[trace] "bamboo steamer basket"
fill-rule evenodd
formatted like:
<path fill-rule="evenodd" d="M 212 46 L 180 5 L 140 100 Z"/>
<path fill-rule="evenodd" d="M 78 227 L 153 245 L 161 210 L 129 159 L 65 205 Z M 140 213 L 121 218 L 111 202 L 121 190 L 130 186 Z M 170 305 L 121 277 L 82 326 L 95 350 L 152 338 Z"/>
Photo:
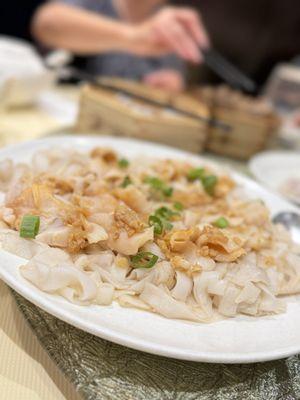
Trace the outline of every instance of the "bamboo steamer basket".
<path fill-rule="evenodd" d="M 213 114 L 214 118 L 223 123 L 228 125 L 228 130 L 221 129 L 217 127 L 211 127 L 209 131 L 208 138 L 206 145 L 207 149 L 221 155 L 242 159 L 247 159 L 256 153 L 264 149 L 271 141 L 278 131 L 279 121 L 275 118 L 266 118 L 251 116 L 244 113 L 233 115 L 232 111 L 218 107 Z"/>
<path fill-rule="evenodd" d="M 113 87 L 117 90 L 123 89 L 133 94 L 139 95 L 149 99 L 149 100 L 153 100 L 163 106 L 169 105 L 174 94 L 165 90 L 160 89 L 148 86 L 138 81 L 124 79 L 116 77 L 102 77 L 98 79 L 100 83 L 107 84 L 112 87 Z"/>
<path fill-rule="evenodd" d="M 208 138 L 206 144 L 206 149 L 221 155 L 241 159 L 247 159 L 267 146 L 274 138 L 277 134 L 280 126 L 280 119 L 270 105 L 266 103 L 263 99 L 250 98 L 228 88 L 220 87 L 218 88 L 208 88 L 201 90 L 193 94 L 200 102 L 204 102 L 209 106 L 211 113 L 211 117 L 227 126 L 227 129 L 223 129 L 217 126 L 210 126 L 208 133 Z"/>
<path fill-rule="evenodd" d="M 152 141 L 180 148 L 189 151 L 199 153 L 203 150 L 207 138 L 208 126 L 206 122 L 195 118 L 183 116 L 158 106 L 154 106 L 138 100 L 133 100 L 127 96 L 98 87 L 88 85 L 82 88 L 80 103 L 80 107 L 75 131 L 96 133 L 130 137 Z M 131 84 L 125 81 L 121 81 L 121 84 L 125 85 L 127 91 L 131 89 L 134 93 L 149 97 L 150 100 L 158 101 L 162 104 L 170 104 L 170 96 L 164 92 L 151 89 L 148 92 L 144 85 L 140 85 L 136 83 Z M 207 106 L 202 106 L 202 117 L 209 118 L 209 112 Z M 118 86 L 115 79 L 115 85 L 120 88 L 120 81 Z"/>

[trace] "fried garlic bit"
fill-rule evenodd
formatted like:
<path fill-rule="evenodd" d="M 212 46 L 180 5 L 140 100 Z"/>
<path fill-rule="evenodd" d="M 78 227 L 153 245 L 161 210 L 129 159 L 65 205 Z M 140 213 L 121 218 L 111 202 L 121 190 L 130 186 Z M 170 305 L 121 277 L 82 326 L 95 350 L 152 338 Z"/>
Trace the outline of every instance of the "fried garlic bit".
<path fill-rule="evenodd" d="M 234 261 L 246 253 L 245 249 L 242 247 L 243 243 L 241 239 L 236 236 L 227 234 L 227 235 L 219 229 L 215 227 L 211 226 L 205 226 L 200 233 L 196 243 L 199 249 L 202 256 L 209 257 L 216 261 L 223 262 L 232 262 Z"/>
<path fill-rule="evenodd" d="M 190 229 L 173 231 L 167 234 L 164 238 L 157 241 L 158 244 L 166 256 L 171 259 L 174 265 L 178 265 L 179 259 L 173 257 L 182 253 L 183 256 L 191 251 L 196 251 L 198 256 L 208 257 L 215 261 L 224 262 L 233 262 L 246 253 L 246 251 L 243 247 L 244 242 L 238 237 L 233 234 L 229 233 L 226 234 L 219 229 L 213 226 L 208 225 L 201 229 L 197 227 Z M 179 260 L 182 268 L 187 265 L 183 260 Z"/>
<path fill-rule="evenodd" d="M 121 230 L 125 230 L 130 238 L 134 234 L 142 231 L 144 227 L 143 223 L 140 219 L 137 213 L 124 204 L 119 204 L 116 209 L 114 215 L 114 238 L 118 238 Z"/>
<path fill-rule="evenodd" d="M 117 157 L 116 153 L 112 150 L 107 148 L 97 147 L 93 149 L 90 154 L 91 158 L 98 158 L 104 161 L 105 163 L 110 164 L 117 162 Z"/>
<path fill-rule="evenodd" d="M 170 243 L 170 249 L 175 252 L 183 252 L 186 248 L 189 242 L 195 242 L 198 238 L 200 233 L 199 229 L 196 227 L 191 229 L 185 230 L 178 230 L 170 234 L 169 245 Z"/>
<path fill-rule="evenodd" d="M 145 194 L 140 190 L 132 185 L 129 186 L 125 188 L 116 188 L 113 192 L 113 193 L 118 199 L 123 201 L 127 206 L 133 210 L 138 213 L 142 213 L 142 214 L 148 211 L 149 211 L 149 206 L 147 198 Z"/>
<path fill-rule="evenodd" d="M 226 176 L 222 176 L 218 178 L 218 181 L 215 188 L 215 191 L 214 196 L 218 198 L 226 196 L 232 189 L 236 186 L 235 183 L 230 177 Z"/>
<path fill-rule="evenodd" d="M 192 207 L 203 206 L 211 203 L 212 202 L 212 198 L 208 194 L 204 192 L 202 188 L 199 185 L 199 188 L 194 188 L 196 187 L 191 188 L 181 189 L 175 189 L 173 195 L 173 200 L 177 202 L 179 202 L 184 205 L 183 206 L 187 208 Z"/>
<path fill-rule="evenodd" d="M 180 162 L 180 163 L 174 160 L 168 159 L 166 160 L 161 160 L 161 162 L 154 164 L 153 168 L 155 172 L 159 175 L 160 178 L 166 181 L 171 181 L 176 180 L 180 178 L 185 177 L 188 173 L 191 167 L 190 166 L 187 162 Z"/>
<path fill-rule="evenodd" d="M 72 193 L 74 190 L 74 185 L 68 180 L 61 178 L 45 174 L 40 174 L 34 181 L 38 184 L 43 184 L 49 187 L 53 193 L 57 194 L 62 195 L 69 193 Z"/>

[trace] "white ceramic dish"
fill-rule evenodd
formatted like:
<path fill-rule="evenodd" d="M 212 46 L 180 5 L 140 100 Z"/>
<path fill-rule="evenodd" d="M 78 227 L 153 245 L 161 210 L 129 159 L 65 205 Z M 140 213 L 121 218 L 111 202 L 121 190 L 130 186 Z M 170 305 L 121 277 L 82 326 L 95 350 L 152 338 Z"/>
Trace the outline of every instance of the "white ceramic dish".
<path fill-rule="evenodd" d="M 262 185 L 280 193 L 280 188 L 284 182 L 292 178 L 296 178 L 300 180 L 300 152 L 288 151 L 267 151 L 265 152 L 259 153 L 250 160 L 249 165 L 250 170 L 253 175 Z M 290 200 L 295 201 L 295 198 L 290 197 Z M 296 203 L 300 203 L 300 199 L 298 199 Z"/>
<path fill-rule="evenodd" d="M 76 122 L 77 115 L 79 110 L 79 105 L 78 101 L 69 99 L 56 92 L 53 90 L 45 90 L 38 96 L 37 103 L 39 109 L 49 115 L 49 116 L 62 124 L 62 126 L 73 126 Z"/>
<path fill-rule="evenodd" d="M 32 46 L 28 43 L 22 40 L 17 39 L 0 35 L 0 104 L 1 108 L 12 107 L 19 107 L 33 104 L 37 100 L 37 96 L 44 90 L 49 88 L 55 82 L 55 73 L 46 69 L 42 59 Z"/>
<path fill-rule="evenodd" d="M 0 277 L 10 286 L 30 301 L 55 316 L 83 330 L 108 340 L 143 351 L 180 359 L 199 361 L 225 363 L 244 363 L 262 361 L 281 358 L 300 352 L 300 297 L 294 296 L 287 299 L 288 307 L 286 313 L 274 316 L 257 318 L 245 317 L 240 317 L 206 325 L 178 320 L 170 320 L 154 314 L 133 309 L 123 308 L 115 304 L 109 307 L 93 306 L 82 307 L 70 303 L 61 297 L 45 294 L 34 287 L 22 278 L 18 268 L 24 260 L 0 249 Z M 146 154 L 158 157 L 187 158 L 191 161 L 202 161 L 199 157 L 177 150 L 158 145 L 126 139 L 119 139 L 107 137 L 86 137 L 65 136 L 49 138 L 0 150 L 0 159 L 9 157 L 15 160 L 27 161 L 33 153 L 39 149 L 57 146 L 66 146 L 83 150 L 87 150 L 98 145 L 109 146 L 129 157 L 139 154 Z M 248 178 L 234 173 L 234 178 L 255 196 L 264 200 L 274 213 L 284 210 L 296 211 L 292 205 L 266 190 Z"/>

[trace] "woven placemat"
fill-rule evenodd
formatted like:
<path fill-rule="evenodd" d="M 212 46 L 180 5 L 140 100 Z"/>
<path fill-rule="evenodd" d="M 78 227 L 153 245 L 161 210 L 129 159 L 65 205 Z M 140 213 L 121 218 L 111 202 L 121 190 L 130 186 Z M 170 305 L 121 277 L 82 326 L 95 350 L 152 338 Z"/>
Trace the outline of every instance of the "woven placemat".
<path fill-rule="evenodd" d="M 188 362 L 156 356 L 133 350 L 104 340 L 82 331 L 50 315 L 34 305 L 13 291 L 13 294 L 20 309 L 41 343 L 60 368 L 73 383 L 84 399 L 91 400 L 227 400 L 293 400 L 300 399 L 300 357 L 296 356 L 283 360 L 263 363 L 231 365 Z"/>

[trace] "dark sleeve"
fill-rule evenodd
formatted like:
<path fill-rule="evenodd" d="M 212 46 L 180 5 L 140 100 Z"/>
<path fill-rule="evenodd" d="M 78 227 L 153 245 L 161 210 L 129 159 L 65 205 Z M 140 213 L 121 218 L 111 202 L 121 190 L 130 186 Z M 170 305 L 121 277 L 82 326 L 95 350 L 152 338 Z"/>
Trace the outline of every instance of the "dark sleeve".
<path fill-rule="evenodd" d="M 183 75 L 184 77 L 186 73 L 186 71 L 185 62 L 174 54 L 170 54 L 170 55 L 163 56 L 158 58 L 147 60 L 147 63 L 149 63 L 149 68 L 153 71 L 159 70 L 162 69 L 172 69 L 177 71 Z"/>
<path fill-rule="evenodd" d="M 85 9 L 85 10 L 94 12 L 108 16 L 115 17 L 112 15 L 108 15 L 113 8 L 111 5 L 111 1 L 105 0 L 59 0 L 59 2 L 79 7 Z"/>

